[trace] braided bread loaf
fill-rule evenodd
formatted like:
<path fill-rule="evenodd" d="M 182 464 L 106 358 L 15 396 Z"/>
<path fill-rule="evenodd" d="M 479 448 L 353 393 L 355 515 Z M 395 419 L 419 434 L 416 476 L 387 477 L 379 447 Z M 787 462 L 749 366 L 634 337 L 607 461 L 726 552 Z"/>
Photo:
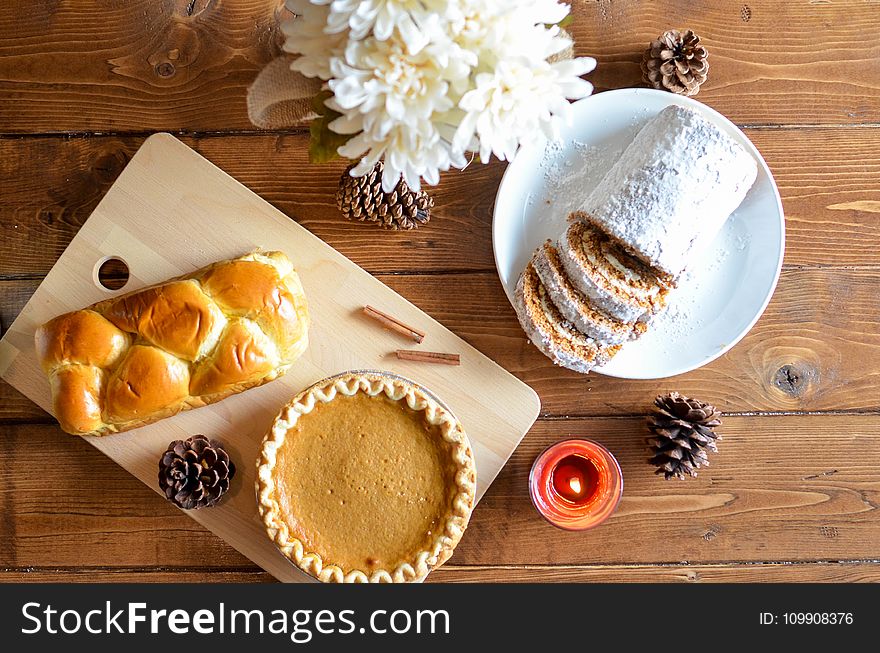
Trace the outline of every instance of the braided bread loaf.
<path fill-rule="evenodd" d="M 290 260 L 281 252 L 255 252 L 236 259 L 214 263 L 192 274 L 58 316 L 40 327 L 35 334 L 37 356 L 50 381 L 55 414 L 63 430 L 71 434 L 100 435 L 129 430 L 263 384 L 282 375 L 307 348 L 309 316 L 303 288 Z"/>

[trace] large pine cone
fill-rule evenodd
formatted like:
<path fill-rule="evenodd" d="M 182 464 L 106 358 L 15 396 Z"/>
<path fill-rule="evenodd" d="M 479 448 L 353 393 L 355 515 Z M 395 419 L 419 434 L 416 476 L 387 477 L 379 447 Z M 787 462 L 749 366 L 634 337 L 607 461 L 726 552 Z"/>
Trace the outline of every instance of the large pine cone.
<path fill-rule="evenodd" d="M 171 443 L 159 462 L 159 484 L 169 501 L 184 509 L 194 509 L 213 506 L 229 488 L 232 479 L 235 473 L 235 467 L 226 452 L 218 442 L 209 439 L 203 435 L 196 435 L 184 441 L 180 440 Z"/>
<path fill-rule="evenodd" d="M 384 163 L 380 160 L 370 172 L 360 177 L 352 177 L 349 172 L 354 166 L 349 166 L 340 179 L 337 195 L 337 206 L 345 217 L 351 220 L 374 222 L 387 229 L 396 230 L 408 230 L 427 224 L 434 201 L 425 191 L 412 191 L 402 177 L 392 193 L 384 193 L 381 182 L 384 167 Z"/>
<path fill-rule="evenodd" d="M 649 462 L 658 467 L 656 474 L 663 474 L 667 480 L 673 477 L 683 479 L 687 476 L 697 477 L 697 468 L 709 465 L 707 451 L 717 452 L 716 441 L 722 439 L 713 429 L 721 424 L 721 413 L 712 405 L 683 396 L 676 392 L 656 397 L 654 403 L 656 408 L 647 420 L 648 426 L 655 436 L 647 440 L 654 453 Z"/>
<path fill-rule="evenodd" d="M 697 94 L 702 83 L 706 82 L 709 66 L 707 49 L 700 44 L 700 38 L 692 30 L 680 31 L 671 29 L 652 42 L 643 55 L 641 67 L 644 81 L 656 89 L 667 90 L 680 95 L 691 96 Z"/>

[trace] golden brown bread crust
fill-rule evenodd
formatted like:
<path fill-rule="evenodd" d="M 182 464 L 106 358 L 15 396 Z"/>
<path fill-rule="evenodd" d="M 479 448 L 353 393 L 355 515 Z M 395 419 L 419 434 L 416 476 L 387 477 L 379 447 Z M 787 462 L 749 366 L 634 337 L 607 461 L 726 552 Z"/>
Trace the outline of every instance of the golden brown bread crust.
<path fill-rule="evenodd" d="M 258 329 L 249 327 L 246 321 L 238 320 L 229 324 L 212 356 L 205 359 L 197 366 L 190 383 L 190 393 L 194 395 L 212 395 L 222 391 L 232 378 L 237 382 L 248 382 L 268 374 L 281 363 L 273 342 L 268 336 Z"/>
<path fill-rule="evenodd" d="M 223 326 L 223 314 L 215 302 L 202 291 L 199 283 L 193 280 L 183 280 L 145 289 L 137 293 L 126 295 L 101 304 L 103 316 L 121 329 L 129 333 L 136 333 L 149 343 L 187 361 L 194 361 L 205 353 L 203 349 L 210 346 Z"/>
<path fill-rule="evenodd" d="M 38 358 L 50 381 L 56 417 L 65 431 L 75 434 L 101 435 L 133 429 L 194 407 L 206 405 L 277 378 L 307 349 L 309 316 L 303 288 L 290 260 L 281 252 L 255 252 L 233 260 L 217 262 L 190 275 L 104 301 L 87 308 L 59 316 L 41 326 L 34 335 Z"/>
<path fill-rule="evenodd" d="M 37 330 L 35 340 L 37 354 L 45 373 L 60 366 L 73 363 L 104 368 L 115 364 L 130 344 L 129 336 L 96 312 L 88 309 L 58 316 Z"/>
<path fill-rule="evenodd" d="M 296 318 L 301 289 L 278 284 L 276 276 L 272 268 L 254 261 L 240 260 L 225 266 L 219 266 L 209 271 L 202 280 L 203 287 L 227 314 L 242 315 L 251 315 L 265 333 L 277 342 L 296 342 L 298 336 L 299 322 Z"/>
<path fill-rule="evenodd" d="M 86 433 L 102 428 L 104 423 L 101 412 L 101 396 L 104 383 L 104 372 L 100 367 L 75 365 L 61 368 L 49 376 L 55 415 L 67 431 Z"/>
<path fill-rule="evenodd" d="M 190 371 L 188 363 L 154 346 L 135 345 L 127 353 L 121 365 L 110 375 L 105 392 L 103 413 L 109 423 L 124 423 L 157 415 L 168 416 L 167 411 L 178 412 L 181 403 L 189 394 Z"/>

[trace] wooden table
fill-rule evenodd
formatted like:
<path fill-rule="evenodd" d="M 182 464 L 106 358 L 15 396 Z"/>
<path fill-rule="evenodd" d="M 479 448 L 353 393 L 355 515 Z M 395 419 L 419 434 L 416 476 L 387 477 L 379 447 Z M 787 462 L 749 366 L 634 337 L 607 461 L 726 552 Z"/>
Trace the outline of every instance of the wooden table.
<path fill-rule="evenodd" d="M 698 97 L 742 126 L 766 158 L 783 193 L 789 240 L 781 280 L 770 307 L 749 335 L 729 353 L 701 370 L 663 381 L 629 381 L 571 373 L 552 366 L 525 340 L 494 272 L 490 231 L 492 204 L 505 165 L 495 162 L 442 176 L 432 223 L 417 232 L 389 233 L 341 219 L 332 199 L 344 163 L 308 165 L 306 131 L 259 132 L 246 119 L 245 90 L 259 69 L 279 54 L 279 0 L 9 0 L 0 6 L 0 318 L 8 326 L 146 135 L 169 130 L 534 387 L 543 399 L 542 415 L 479 506 L 461 546 L 448 564 L 430 577 L 435 581 L 880 581 L 880 4 L 875 0 L 710 2 L 575 0 L 573 32 L 578 53 L 596 55 L 600 66 L 591 77 L 599 89 L 639 85 L 638 60 L 648 41 L 669 27 L 689 26 L 702 35 L 711 53 L 710 79 Z M 52 419 L 7 385 L 0 385 L 0 581 L 265 581 L 269 576 L 82 441 L 62 434 Z M 595 438 L 616 452 L 625 473 L 627 492 L 615 517 L 593 533 L 558 532 L 540 519 L 529 503 L 525 479 L 534 456 L 552 442 L 571 435 Z M 727 413 L 719 452 L 697 480 L 664 483 L 646 463 L 644 416 L 655 394 L 672 389 L 713 402 Z"/>

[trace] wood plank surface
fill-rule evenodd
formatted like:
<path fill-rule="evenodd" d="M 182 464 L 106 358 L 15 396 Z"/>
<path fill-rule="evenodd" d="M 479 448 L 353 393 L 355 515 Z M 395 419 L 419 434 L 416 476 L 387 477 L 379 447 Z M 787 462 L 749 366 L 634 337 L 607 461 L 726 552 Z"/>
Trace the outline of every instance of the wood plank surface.
<path fill-rule="evenodd" d="M 271 135 L 223 137 L 186 137 L 181 140 L 370 272 L 406 270 L 494 269 L 489 228 L 496 189 L 503 172 L 503 164 L 471 165 L 466 171 L 444 176 L 442 184 L 431 192 L 438 207 L 427 227 L 415 231 L 387 232 L 373 225 L 346 221 L 337 210 L 335 194 L 345 163 L 308 164 L 306 135 Z M 0 212 L 0 227 L 6 235 L 0 243 L 0 276 L 29 274 L 44 276 L 142 143 L 145 137 L 78 137 L 70 139 L 50 138 L 0 139 L 0 186 L 5 190 Z"/>
<path fill-rule="evenodd" d="M 872 583 L 880 582 L 880 562 L 844 562 L 686 565 L 606 565 L 584 566 L 557 565 L 551 566 L 464 566 L 447 564 L 431 574 L 425 582 L 434 583 L 454 582 L 461 583 L 511 582 L 548 583 L 571 582 L 608 583 L 726 583 L 735 582 L 758 583 L 781 583 L 800 582 L 833 583 L 847 582 Z M 144 568 L 122 569 L 92 568 L 30 568 L 0 568 L 0 583 L 69 583 L 73 582 L 144 583 L 269 583 L 276 582 L 270 575 L 257 569 L 215 568 Z"/>
<path fill-rule="evenodd" d="M 641 381 L 618 379 L 592 374 L 586 376 L 551 366 L 526 339 L 494 273 L 378 275 L 381 280 L 535 389 L 542 399 L 542 415 L 571 416 L 643 414 L 655 395 L 672 387 L 713 402 L 726 412 L 763 411 L 880 411 L 880 306 L 877 302 L 880 268 L 785 268 L 775 294 L 765 314 L 743 341 L 718 360 L 679 378 Z M 0 293 L 11 299 L 3 304 L 3 322 L 15 316 L 38 284 L 38 280 L 0 281 Z M 0 399 L 5 399 L 0 416 L 20 420 L 40 415 L 5 384 L 0 385 Z"/>
<path fill-rule="evenodd" d="M 858 560 L 880 560 L 880 478 L 875 467 L 880 451 L 880 415 L 827 415 L 819 416 L 728 416 L 721 431 L 723 438 L 709 468 L 689 482 L 663 481 L 646 462 L 644 420 L 631 418 L 600 418 L 538 421 L 475 511 L 472 522 L 451 563 L 458 565 L 602 565 Z M 63 434 L 53 425 L 4 425 L 0 453 L 4 483 L 0 487 L 0 568 L 34 567 L 248 567 L 249 561 L 155 494 L 144 490 L 140 482 L 81 440 Z M 627 483 L 619 511 L 601 528 L 585 533 L 565 533 L 547 525 L 532 507 L 525 486 L 533 458 L 552 442 L 571 436 L 597 439 L 616 453 Z M 65 463 L 45 465 L 47 456 Z"/>
<path fill-rule="evenodd" d="M 333 195 L 344 164 L 308 165 L 302 127 L 269 134 L 252 128 L 245 110 L 246 89 L 261 68 L 280 53 L 280 0 L 38 0 L 0 2 L 0 324 L 7 327 L 146 137 L 159 129 L 185 133 L 185 142 L 535 388 L 542 398 L 544 418 L 535 425 L 480 505 L 457 553 L 430 581 L 735 582 L 880 582 L 880 474 L 876 467 L 880 443 L 880 183 L 880 4 L 875 0 L 707 0 L 572 0 L 577 54 L 597 56 L 599 67 L 589 78 L 601 89 L 639 85 L 640 54 L 650 39 L 670 27 L 692 27 L 710 48 L 710 77 L 698 97 L 744 127 L 773 170 L 786 211 L 787 249 L 781 281 L 768 310 L 748 336 L 721 359 L 692 373 L 661 381 L 625 381 L 555 369 L 528 344 L 496 279 L 491 244 L 491 213 L 504 164 L 477 165 L 441 178 L 431 224 L 417 232 L 390 233 L 342 220 Z M 0 380 L 0 581 L 263 582 L 272 580 L 243 556 L 149 491 L 121 468 L 82 441 L 62 434 L 48 415 Z M 593 437 L 613 449 L 624 469 L 627 489 L 619 513 L 601 528 L 581 535 L 557 531 L 542 521 L 529 503 L 525 482 L 534 455 L 551 443 L 568 436 Z M 727 412 L 719 452 L 699 478 L 680 483 L 655 478 L 645 460 L 643 415 L 655 394 L 672 388 L 713 402 Z"/>
<path fill-rule="evenodd" d="M 370 272 L 495 270 L 490 233 L 495 192 L 504 170 L 504 163 L 472 164 L 466 171 L 442 175 L 440 186 L 430 190 L 437 204 L 429 225 L 411 232 L 385 232 L 370 224 L 348 223 L 336 209 L 335 191 L 345 163 L 308 164 L 306 135 L 266 135 L 262 136 L 186 137 L 183 141 Z M 880 189 L 875 182 L 880 174 L 880 129 L 750 129 L 746 131 L 768 161 L 782 193 L 788 234 L 785 262 L 790 265 L 880 265 Z M 79 137 L 68 139 L 54 138 L 0 139 L 0 183 L 5 199 L 0 205 L 0 279 L 16 275 L 44 276 L 142 142 L 144 137 Z"/>
<path fill-rule="evenodd" d="M 246 114 L 246 89 L 261 68 L 280 53 L 280 35 L 276 20 L 282 0 L 129 0 L 74 0 L 62 3 L 43 0 L 24 3 L 4 2 L 0 7 L 0 133 L 31 133 L 102 131 L 203 131 L 252 129 Z M 640 84 L 639 60 L 649 41 L 670 27 L 690 27 L 703 36 L 710 51 L 710 76 L 699 98 L 742 124 L 785 124 L 794 121 L 819 124 L 867 124 L 880 122 L 880 106 L 875 100 L 880 87 L 880 68 L 870 63 L 880 57 L 880 43 L 876 38 L 876 3 L 863 0 L 824 2 L 773 0 L 686 2 L 675 0 L 616 2 L 608 0 L 574 0 L 572 32 L 578 54 L 596 56 L 600 65 L 591 78 L 600 90 Z"/>
<path fill-rule="evenodd" d="M 483 566 L 479 567 L 447 565 L 428 578 L 428 582 L 449 582 L 472 583 L 488 582 L 551 583 L 567 582 L 602 583 L 788 583 L 796 582 L 831 583 L 853 582 L 872 583 L 880 582 L 880 564 L 873 562 L 774 563 L 762 564 L 670 565 L 535 566 Z"/>
<path fill-rule="evenodd" d="M 573 0 L 575 20 L 572 31 L 579 54 L 595 55 L 600 63 L 592 79 L 600 89 L 635 86 L 640 82 L 640 57 L 648 42 L 670 28 L 691 28 L 701 37 L 709 52 L 709 77 L 697 97 L 740 124 L 875 124 L 880 122 L 880 105 L 875 101 L 880 87 L 880 42 L 877 38 L 878 7 L 873 0 L 709 0 L 701 1 L 663 0 L 655 1 Z"/>
<path fill-rule="evenodd" d="M 246 89 L 261 68 L 279 54 L 281 40 L 277 22 L 282 0 L 97 0 L 76 0 L 67 2 L 40 0 L 32 2 L 3 2 L 0 11 L 0 131 L 17 133 L 52 132 L 239 129 L 249 127 L 245 102 Z"/>

